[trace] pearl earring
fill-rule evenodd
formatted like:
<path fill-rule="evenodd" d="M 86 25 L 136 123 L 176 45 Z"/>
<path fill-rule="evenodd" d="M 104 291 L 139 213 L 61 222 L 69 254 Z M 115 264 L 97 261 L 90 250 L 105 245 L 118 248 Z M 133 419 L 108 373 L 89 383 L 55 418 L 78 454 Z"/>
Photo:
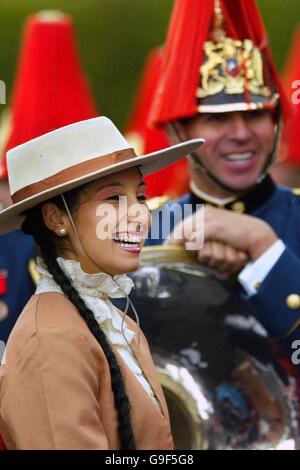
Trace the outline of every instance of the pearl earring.
<path fill-rule="evenodd" d="M 66 228 L 61 228 L 59 231 L 59 236 L 63 237 L 63 236 L 67 235 L 67 231 Z"/>

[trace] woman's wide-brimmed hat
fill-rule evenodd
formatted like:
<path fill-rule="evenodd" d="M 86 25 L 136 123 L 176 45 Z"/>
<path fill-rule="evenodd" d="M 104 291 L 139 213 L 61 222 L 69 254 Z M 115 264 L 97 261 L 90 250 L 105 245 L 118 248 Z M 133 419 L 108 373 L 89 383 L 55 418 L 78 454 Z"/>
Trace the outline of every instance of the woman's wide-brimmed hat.
<path fill-rule="evenodd" d="M 97 179 L 132 167 L 139 167 L 143 175 L 148 175 L 173 163 L 194 151 L 203 143 L 204 139 L 195 139 L 142 156 L 137 156 L 129 144 L 110 119 L 103 117 L 98 117 L 66 126 L 29 141 L 12 149 L 7 153 L 8 173 L 12 205 L 0 213 L 0 234 L 18 229 L 21 225 L 24 218 L 22 215 L 25 211 L 50 198 Z"/>

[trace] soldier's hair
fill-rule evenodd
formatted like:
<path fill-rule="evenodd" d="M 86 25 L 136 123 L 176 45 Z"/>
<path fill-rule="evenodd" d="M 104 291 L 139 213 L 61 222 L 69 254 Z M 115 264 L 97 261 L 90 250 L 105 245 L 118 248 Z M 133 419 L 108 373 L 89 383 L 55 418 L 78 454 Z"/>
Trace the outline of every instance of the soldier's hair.
<path fill-rule="evenodd" d="M 35 241 L 39 248 L 41 257 L 43 258 L 49 272 L 55 281 L 60 287 L 65 295 L 74 305 L 83 319 L 84 319 L 89 329 L 100 345 L 105 355 L 108 362 L 111 376 L 111 383 L 118 420 L 118 432 L 121 450 L 135 450 L 135 440 L 130 417 L 130 405 L 119 365 L 103 331 L 96 320 L 93 313 L 87 306 L 69 279 L 62 270 L 56 260 L 59 255 L 62 239 L 47 228 L 43 220 L 42 211 L 42 203 L 34 208 L 29 210 L 25 213 L 26 217 L 22 225 L 22 229 L 25 233 L 33 236 Z M 78 203 L 78 197 L 82 188 L 78 188 L 64 194 L 71 212 L 75 210 Z M 65 211 L 61 198 L 58 196 L 46 202 L 52 202 L 63 211 Z"/>

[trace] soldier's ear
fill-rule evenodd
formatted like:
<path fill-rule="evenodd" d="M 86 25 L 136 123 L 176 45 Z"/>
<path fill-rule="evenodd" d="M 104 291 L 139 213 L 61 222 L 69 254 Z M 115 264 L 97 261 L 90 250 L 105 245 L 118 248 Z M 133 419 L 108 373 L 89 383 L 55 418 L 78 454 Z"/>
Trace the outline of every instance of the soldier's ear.
<path fill-rule="evenodd" d="M 179 121 L 175 121 L 169 124 L 168 124 L 165 130 L 168 137 L 168 138 L 172 144 L 175 144 L 188 140 L 188 138 L 185 127 L 183 122 Z"/>

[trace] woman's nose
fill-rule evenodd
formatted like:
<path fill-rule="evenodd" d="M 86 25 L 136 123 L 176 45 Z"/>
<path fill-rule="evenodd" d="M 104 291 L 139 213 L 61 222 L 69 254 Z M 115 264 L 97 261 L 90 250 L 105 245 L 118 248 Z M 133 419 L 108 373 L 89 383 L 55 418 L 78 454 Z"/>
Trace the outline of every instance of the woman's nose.
<path fill-rule="evenodd" d="M 128 208 L 128 213 L 127 218 L 132 230 L 144 232 L 146 230 L 147 232 L 151 222 L 150 223 L 151 218 L 149 210 L 146 204 L 143 204 L 137 200 L 134 204 L 131 204 Z"/>

